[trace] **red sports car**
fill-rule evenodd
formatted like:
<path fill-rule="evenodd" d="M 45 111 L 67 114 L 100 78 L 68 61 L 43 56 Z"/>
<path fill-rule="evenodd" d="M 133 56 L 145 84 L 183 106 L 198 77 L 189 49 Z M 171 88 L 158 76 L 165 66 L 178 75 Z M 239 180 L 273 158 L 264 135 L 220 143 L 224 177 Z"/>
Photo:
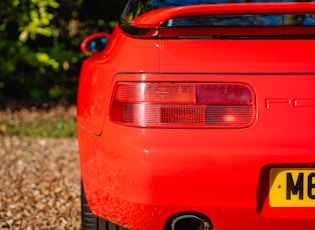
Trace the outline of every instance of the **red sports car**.
<path fill-rule="evenodd" d="M 84 61 L 80 77 L 77 108 L 79 149 L 82 177 L 82 217 L 84 229 L 178 230 L 267 230 L 306 230 L 315 229 L 315 2 L 291 2 L 227 0 L 130 0 L 112 34 L 100 33 L 92 35 L 82 42 L 82 50 L 94 54 Z"/>

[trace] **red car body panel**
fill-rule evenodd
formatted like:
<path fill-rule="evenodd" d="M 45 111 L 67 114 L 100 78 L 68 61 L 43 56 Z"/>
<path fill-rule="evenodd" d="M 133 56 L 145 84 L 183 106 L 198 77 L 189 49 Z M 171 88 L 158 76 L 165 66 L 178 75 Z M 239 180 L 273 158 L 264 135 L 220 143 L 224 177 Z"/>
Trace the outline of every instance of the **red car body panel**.
<path fill-rule="evenodd" d="M 110 88 L 113 79 L 117 73 L 118 70 L 126 71 L 139 72 L 149 71 L 150 72 L 159 72 L 159 49 L 156 41 L 132 39 L 125 36 L 120 32 L 115 32 L 111 35 L 116 39 L 111 40 L 108 45 L 108 49 L 102 53 L 91 57 L 83 63 L 80 84 L 83 87 L 79 87 L 80 92 L 78 94 L 78 120 L 79 124 L 83 124 L 89 131 L 97 135 L 101 134 L 103 127 L 103 121 L 108 112 L 106 109 L 109 105 L 111 94 Z M 137 47 L 141 47 L 141 55 L 134 55 L 139 51 Z"/>
<path fill-rule="evenodd" d="M 87 59 L 83 64 L 80 79 L 78 98 L 78 132 L 82 178 L 87 199 L 91 208 L 96 215 L 131 229 L 142 230 L 163 230 L 168 218 L 177 213 L 191 211 L 204 214 L 211 219 L 215 230 L 238 229 L 248 230 L 255 229 L 313 229 L 315 222 L 315 206 L 306 208 L 274 208 L 269 205 L 269 172 L 271 168 L 314 168 L 315 162 L 315 89 L 315 39 L 230 39 L 222 40 L 200 39 L 140 39 L 128 36 L 117 25 L 105 50 Z M 135 128 L 114 123 L 110 119 L 111 100 L 116 82 L 140 82 L 233 82 L 249 84 L 254 90 L 256 99 L 256 119 L 251 127 L 242 129 L 164 128 Z"/>

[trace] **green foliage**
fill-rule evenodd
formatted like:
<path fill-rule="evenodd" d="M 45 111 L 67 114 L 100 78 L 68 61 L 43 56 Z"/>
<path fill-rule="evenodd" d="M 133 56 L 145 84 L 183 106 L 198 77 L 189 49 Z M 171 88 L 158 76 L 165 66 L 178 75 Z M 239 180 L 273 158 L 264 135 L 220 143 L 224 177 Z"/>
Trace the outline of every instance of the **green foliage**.
<path fill-rule="evenodd" d="M 31 40 L 35 40 L 37 35 L 43 35 L 49 37 L 53 36 L 53 28 L 50 27 L 51 20 L 53 19 L 53 14 L 48 12 L 48 7 L 55 8 L 55 9 L 59 7 L 59 3 L 54 0 L 30 0 L 29 2 L 23 0 L 24 4 L 28 3 L 28 8 L 29 16 L 26 20 L 21 22 L 26 24 L 25 26 L 21 25 L 19 29 L 21 32 L 19 38 L 22 42 L 26 42 L 30 36 Z M 15 7 L 19 7 L 22 3 L 18 0 L 13 1 Z"/>
<path fill-rule="evenodd" d="M 1 122 L 1 126 L 6 128 L 5 135 L 11 136 L 16 135 L 26 136 L 45 137 L 62 138 L 60 137 L 76 137 L 77 133 L 77 126 L 75 118 L 68 117 L 70 118 L 42 118 L 22 120 L 17 120 L 13 122 L 11 121 L 5 120 Z M 1 135 L 1 130 L 0 133 Z"/>
<path fill-rule="evenodd" d="M 94 32 L 102 31 L 106 31 L 110 32 L 119 16 L 125 1 L 121 0 L 104 1 L 92 0 L 81 0 L 77 1 L 71 0 L 5 0 L 0 2 L 1 11 L 0 12 L 0 66 L 1 70 L 0 79 L 0 102 L 8 99 L 23 100 L 40 100 L 44 101 L 48 100 L 69 102 L 75 100 L 77 81 L 82 60 L 87 56 L 79 50 L 80 43 L 85 36 Z"/>

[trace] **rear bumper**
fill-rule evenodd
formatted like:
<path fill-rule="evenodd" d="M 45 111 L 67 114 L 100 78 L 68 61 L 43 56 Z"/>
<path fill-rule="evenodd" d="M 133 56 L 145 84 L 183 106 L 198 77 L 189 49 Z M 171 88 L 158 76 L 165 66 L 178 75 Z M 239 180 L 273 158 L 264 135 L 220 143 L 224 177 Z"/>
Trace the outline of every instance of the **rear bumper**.
<path fill-rule="evenodd" d="M 82 175 L 86 196 L 92 210 L 98 215 L 113 222 L 131 229 L 162 230 L 169 217 L 177 213 L 190 211 L 202 213 L 211 219 L 215 230 L 234 229 L 264 229 L 311 229 L 315 223 L 315 208 L 270 208 L 268 194 L 269 186 L 269 169 L 275 167 L 303 167 L 315 162 L 314 145 L 297 144 L 275 145 L 253 140 L 251 131 L 247 131 L 241 136 L 241 130 L 218 130 L 214 131 L 204 130 L 170 130 L 138 129 L 109 124 L 107 129 L 111 135 L 94 136 L 79 127 L 80 156 Z"/>

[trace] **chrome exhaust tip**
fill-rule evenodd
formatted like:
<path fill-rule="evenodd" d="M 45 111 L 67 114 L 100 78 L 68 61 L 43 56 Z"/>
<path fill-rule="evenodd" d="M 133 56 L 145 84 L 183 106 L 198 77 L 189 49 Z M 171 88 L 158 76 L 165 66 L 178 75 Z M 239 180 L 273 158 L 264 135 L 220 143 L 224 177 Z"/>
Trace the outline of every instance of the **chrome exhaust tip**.
<path fill-rule="evenodd" d="M 203 215 L 198 213 L 190 212 L 188 213 L 181 213 L 174 216 L 168 221 L 169 225 L 169 227 L 164 229 L 177 230 L 214 230 L 211 222 L 210 219 Z"/>

